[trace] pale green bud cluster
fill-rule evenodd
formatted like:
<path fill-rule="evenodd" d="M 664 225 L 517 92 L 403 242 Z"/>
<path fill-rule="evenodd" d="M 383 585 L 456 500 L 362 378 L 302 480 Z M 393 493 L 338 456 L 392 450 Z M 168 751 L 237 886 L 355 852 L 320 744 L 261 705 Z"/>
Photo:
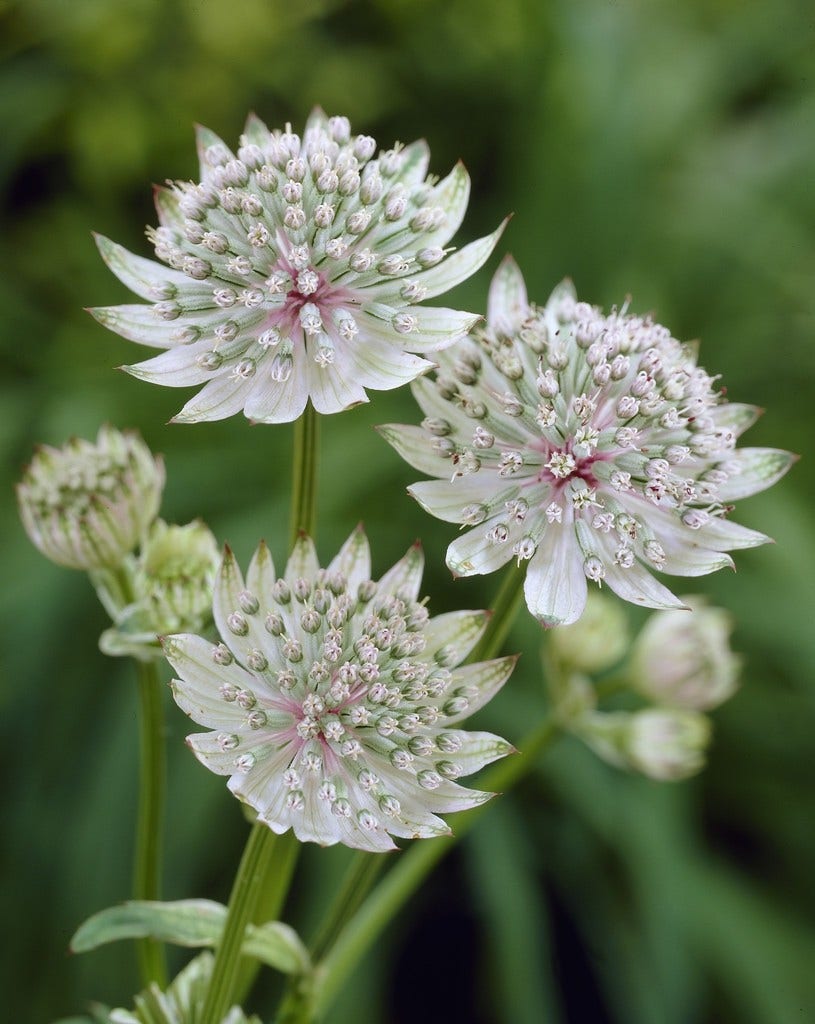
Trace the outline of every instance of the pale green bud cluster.
<path fill-rule="evenodd" d="M 202 521 L 197 520 L 183 526 L 169 525 L 159 518 L 153 524 L 142 548 L 137 561 L 130 571 L 134 600 L 115 615 L 115 624 L 100 637 L 100 646 L 105 653 L 115 656 L 129 655 L 145 660 L 162 656 L 157 636 L 169 633 L 203 629 L 211 619 L 212 587 L 220 559 L 218 546 L 212 533 Z"/>
<path fill-rule="evenodd" d="M 116 569 L 137 545 L 158 512 L 165 476 L 162 460 L 153 454 L 136 433 L 119 431 L 105 424 L 100 430 L 95 443 L 74 437 L 62 448 L 43 446 L 38 449 L 17 488 L 20 513 L 25 529 L 33 543 L 46 557 L 63 566 L 85 570 Z"/>
<path fill-rule="evenodd" d="M 634 712 L 592 712 L 581 721 L 579 733 L 588 745 L 605 760 L 618 766 L 627 768 L 659 781 L 677 781 L 695 774 L 703 768 L 705 751 L 710 739 L 710 723 L 705 715 L 692 711 L 668 708 L 651 708 Z"/>
<path fill-rule="evenodd" d="M 610 668 L 621 660 L 629 648 L 630 638 L 625 611 L 621 604 L 599 591 L 589 591 L 586 607 L 580 619 L 574 624 L 554 627 L 549 635 L 552 653 L 560 661 L 580 671 L 591 673 L 603 671 Z"/>

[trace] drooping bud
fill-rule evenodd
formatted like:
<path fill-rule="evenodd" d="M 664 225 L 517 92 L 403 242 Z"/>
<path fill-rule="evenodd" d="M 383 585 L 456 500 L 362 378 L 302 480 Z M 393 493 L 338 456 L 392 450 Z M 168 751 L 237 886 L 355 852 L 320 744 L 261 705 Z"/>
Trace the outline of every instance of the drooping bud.
<path fill-rule="evenodd" d="M 553 627 L 548 637 L 554 655 L 564 664 L 583 672 L 598 672 L 610 668 L 622 658 L 629 646 L 629 634 L 625 612 L 619 603 L 599 592 L 592 591 L 588 594 L 586 608 L 581 618 L 575 624 Z"/>
<path fill-rule="evenodd" d="M 681 709 L 663 708 L 652 708 L 635 712 L 590 713 L 583 718 L 575 730 L 600 757 L 612 764 L 638 772 L 658 781 L 677 781 L 691 776 L 703 768 L 705 751 L 709 743 L 711 730 L 708 718 L 699 712 Z"/>
<path fill-rule="evenodd" d="M 154 456 L 136 433 L 119 431 L 105 424 L 99 431 L 96 442 L 75 438 L 61 448 L 45 446 L 38 449 L 17 488 L 18 503 L 23 524 L 31 540 L 42 553 L 56 563 L 67 567 L 88 570 L 117 568 L 135 547 L 157 515 L 165 479 L 163 463 L 159 456 Z"/>
<path fill-rule="evenodd" d="M 737 688 L 741 659 L 730 650 L 729 639 L 732 628 L 731 618 L 724 609 L 709 606 L 702 597 L 683 598 L 691 611 L 675 610 L 657 612 L 651 616 L 637 637 L 632 650 L 631 669 L 632 683 L 639 692 L 660 705 L 702 711 L 716 707 L 732 696 Z"/>

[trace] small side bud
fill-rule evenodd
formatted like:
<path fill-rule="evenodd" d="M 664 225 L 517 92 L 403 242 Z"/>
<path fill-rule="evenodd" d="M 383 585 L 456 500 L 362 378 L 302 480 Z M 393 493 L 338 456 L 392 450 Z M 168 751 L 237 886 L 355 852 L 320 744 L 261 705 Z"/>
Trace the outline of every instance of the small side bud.
<path fill-rule="evenodd" d="M 691 611 L 677 610 L 659 611 L 650 617 L 634 642 L 631 660 L 631 677 L 634 687 L 647 698 L 661 705 L 700 711 L 715 708 L 729 698 L 737 689 L 741 659 L 730 650 L 731 617 L 723 609 L 709 606 L 701 597 L 683 598 Z"/>
<path fill-rule="evenodd" d="M 136 433 L 119 431 L 108 425 L 101 427 L 95 442 L 75 438 L 59 449 L 45 446 L 37 451 L 17 488 L 18 503 L 23 524 L 32 542 L 46 557 L 63 566 L 85 570 L 114 569 L 122 565 L 126 557 L 136 546 L 157 514 L 165 479 L 161 457 L 154 456 Z"/>
<path fill-rule="evenodd" d="M 621 660 L 628 648 L 630 640 L 626 616 L 622 607 L 618 601 L 592 590 L 588 595 L 586 608 L 579 620 L 573 624 L 552 628 L 548 637 L 552 652 L 561 663 L 582 672 L 594 673 L 608 669 Z"/>

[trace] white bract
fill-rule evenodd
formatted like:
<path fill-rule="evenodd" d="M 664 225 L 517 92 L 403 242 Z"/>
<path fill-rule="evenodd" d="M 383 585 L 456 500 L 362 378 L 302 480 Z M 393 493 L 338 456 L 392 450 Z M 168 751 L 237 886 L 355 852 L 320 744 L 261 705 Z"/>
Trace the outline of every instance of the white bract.
<path fill-rule="evenodd" d="M 21 518 L 31 540 L 46 557 L 63 566 L 87 570 L 117 568 L 138 543 L 157 514 L 165 479 L 162 458 L 153 455 L 138 435 L 132 432 L 121 432 L 108 425 L 101 427 L 95 442 L 75 438 L 59 449 L 48 446 L 38 448 L 17 489 Z"/>
<path fill-rule="evenodd" d="M 691 611 L 674 610 L 658 612 L 651 616 L 636 639 L 633 647 L 630 668 L 632 683 L 639 692 L 659 704 L 698 710 L 708 710 L 721 704 L 736 692 L 741 661 L 730 648 L 729 639 L 732 628 L 732 617 L 723 609 L 709 606 L 701 597 L 685 597 L 684 601 Z"/>
<path fill-rule="evenodd" d="M 374 138 L 352 134 L 348 120 L 314 111 L 302 136 L 287 129 L 271 131 L 252 114 L 235 155 L 210 130 L 198 128 L 201 182 L 181 182 L 155 193 L 160 227 L 147 231 L 161 264 L 136 256 L 106 238 L 97 239 L 104 260 L 125 285 L 150 303 L 99 308 L 91 311 L 102 324 L 131 340 L 166 352 L 124 369 L 141 379 L 168 386 L 203 386 L 174 419 L 181 422 L 222 419 L 242 410 L 250 420 L 271 423 L 297 420 L 310 398 L 319 413 L 334 413 L 367 400 L 365 389 L 387 390 L 412 380 L 432 366 L 421 354 L 441 348 L 464 336 L 479 318 L 467 312 L 419 305 L 466 279 L 480 267 L 494 247 L 502 228 L 454 253 L 447 245 L 461 224 L 469 198 L 470 180 L 461 163 L 441 182 L 427 175 L 429 152 L 424 140 L 378 152 Z"/>
<path fill-rule="evenodd" d="M 737 438 L 759 415 L 756 407 L 726 402 L 714 379 L 697 365 L 695 345 L 679 343 L 664 326 L 622 310 L 605 313 L 577 299 L 570 283 L 561 284 L 544 307 L 530 306 L 519 268 L 508 258 L 496 272 L 490 292 L 486 327 L 437 357 L 437 377 L 414 382 L 413 392 L 426 417 L 420 427 L 392 425 L 381 428 L 383 435 L 413 467 L 439 479 L 416 484 L 409 490 L 426 510 L 446 521 L 462 524 L 464 531 L 448 548 L 447 563 L 455 575 L 488 574 L 513 558 L 527 562 L 525 594 L 529 610 L 546 626 L 576 622 L 585 607 L 588 582 L 605 583 L 623 599 L 647 607 L 676 608 L 683 604 L 651 574 L 655 571 L 695 577 L 733 564 L 727 551 L 763 544 L 770 538 L 728 520 L 731 502 L 767 488 L 787 471 L 794 457 L 785 451 L 759 448 L 736 449 Z"/>
<path fill-rule="evenodd" d="M 303 535 L 298 541 L 281 579 L 277 579 L 267 546 L 259 545 L 244 579 L 230 551 L 226 551 L 215 585 L 213 615 L 223 643 L 214 644 L 190 633 L 164 639 L 165 654 L 180 678 L 172 683 L 176 702 L 196 722 L 212 731 L 189 735 L 188 743 L 203 765 L 229 778 L 229 788 L 278 834 L 291 828 L 300 840 L 379 851 L 394 848 L 391 836 L 415 838 L 444 835 L 450 831 L 438 814 L 481 805 L 491 794 L 464 788 L 455 781 L 513 750 L 506 741 L 489 733 L 461 731 L 457 724 L 484 704 L 505 683 L 516 661 L 511 657 L 458 667 L 484 631 L 488 616 L 482 611 L 460 611 L 431 618 L 418 598 L 423 566 L 421 550 L 415 546 L 375 584 L 370 578 L 370 551 L 363 531 L 355 531 L 326 569 L 320 569 L 312 541 Z"/>

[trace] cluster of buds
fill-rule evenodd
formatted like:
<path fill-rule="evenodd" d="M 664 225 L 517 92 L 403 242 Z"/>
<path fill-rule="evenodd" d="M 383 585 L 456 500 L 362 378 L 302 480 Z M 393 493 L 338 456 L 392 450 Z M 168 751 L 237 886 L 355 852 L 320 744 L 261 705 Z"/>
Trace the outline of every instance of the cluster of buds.
<path fill-rule="evenodd" d="M 731 624 L 728 614 L 697 597 L 683 598 L 687 609 L 655 612 L 646 622 L 628 652 L 625 623 L 620 621 L 620 607 L 599 594 L 588 604 L 586 616 L 573 625 L 555 628 L 551 634 L 552 650 L 560 674 L 560 690 L 554 694 L 563 722 L 607 761 L 661 781 L 686 778 L 701 769 L 712 730 L 706 713 L 731 697 L 737 687 L 740 659 L 729 647 Z M 604 712 L 597 709 L 597 694 L 583 674 L 609 671 L 629 653 L 610 689 L 631 689 L 651 705 L 641 710 Z"/>
<path fill-rule="evenodd" d="M 134 600 L 117 613 L 114 625 L 100 637 L 100 646 L 104 653 L 115 656 L 129 655 L 144 660 L 163 657 L 157 636 L 178 631 L 202 629 L 210 621 L 213 582 L 220 559 L 220 553 L 215 538 L 207 526 L 199 520 L 183 526 L 169 525 L 159 519 L 154 522 L 131 571 Z"/>
<path fill-rule="evenodd" d="M 117 569 L 138 544 L 157 515 L 165 479 L 161 457 L 155 457 L 138 435 L 105 425 L 100 429 L 95 443 L 75 438 L 59 449 L 44 445 L 37 450 L 17 489 L 21 518 L 31 541 L 46 557 L 63 566 L 84 570 Z"/>
<path fill-rule="evenodd" d="M 168 525 L 157 517 L 165 479 L 163 463 L 134 432 L 120 432 L 107 424 L 100 429 L 96 442 L 74 438 L 61 448 L 39 447 L 17 488 L 21 519 L 31 540 L 44 555 L 58 564 L 87 571 L 114 624 L 99 640 L 103 651 L 112 655 L 131 655 L 144 660 L 161 657 L 157 635 L 184 629 L 202 629 L 211 616 L 212 583 L 220 555 L 210 530 L 198 520 L 186 526 Z"/>

